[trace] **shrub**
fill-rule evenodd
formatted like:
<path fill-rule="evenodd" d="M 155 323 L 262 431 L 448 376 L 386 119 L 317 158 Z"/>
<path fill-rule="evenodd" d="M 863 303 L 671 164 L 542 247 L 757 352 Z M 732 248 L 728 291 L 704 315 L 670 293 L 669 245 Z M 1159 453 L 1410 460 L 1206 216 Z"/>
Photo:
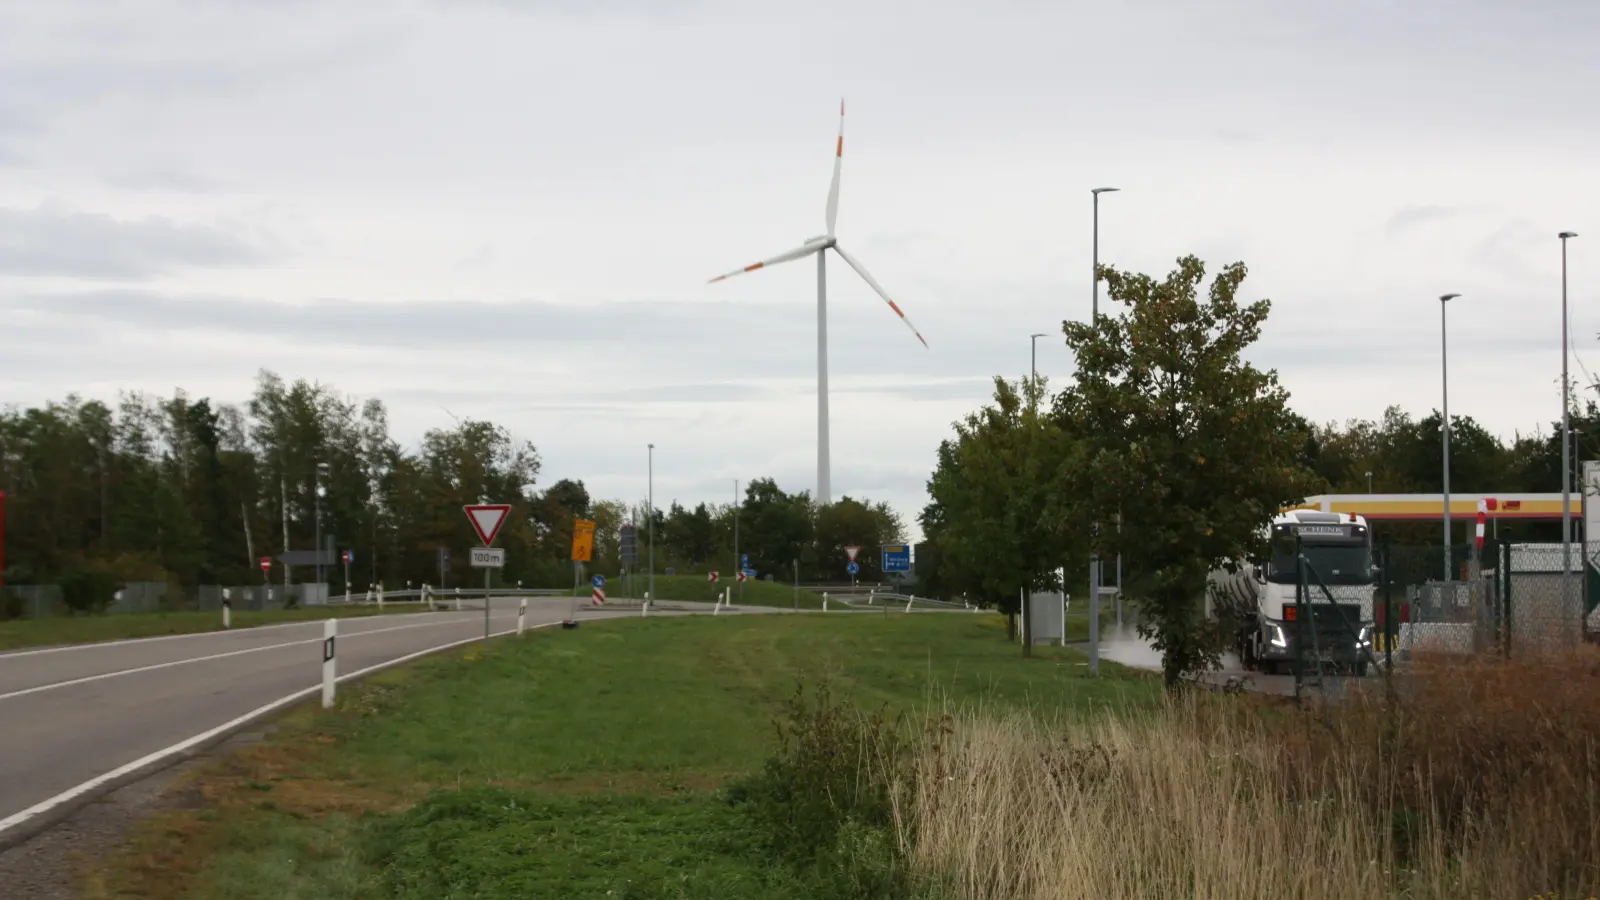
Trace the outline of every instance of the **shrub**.
<path fill-rule="evenodd" d="M 756 825 L 768 853 L 806 873 L 816 883 L 819 896 L 892 898 L 910 893 L 905 854 L 909 839 L 902 796 L 913 748 L 904 720 L 890 720 L 883 710 L 870 715 L 835 700 L 825 683 L 809 695 L 802 682 L 775 722 L 779 747 L 760 772 L 729 787 L 728 796 Z"/>

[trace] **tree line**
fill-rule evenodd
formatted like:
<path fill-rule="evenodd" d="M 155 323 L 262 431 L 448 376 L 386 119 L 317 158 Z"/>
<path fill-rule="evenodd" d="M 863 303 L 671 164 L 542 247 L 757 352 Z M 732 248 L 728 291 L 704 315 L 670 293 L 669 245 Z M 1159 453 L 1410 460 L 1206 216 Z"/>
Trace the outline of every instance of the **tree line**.
<path fill-rule="evenodd" d="M 1316 425 L 1294 412 L 1276 374 L 1246 363 L 1241 353 L 1258 339 L 1272 304 L 1236 299 L 1247 270 L 1241 262 L 1222 268 L 1206 288 L 1202 261 L 1184 256 L 1165 278 L 1101 267 L 1116 314 L 1103 313 L 1092 322 L 1063 322 L 1063 339 L 1077 361 L 1074 377 L 1064 389 L 1051 394 L 1044 379 L 996 380 L 992 401 L 954 424 L 954 434 L 942 442 L 928 483 L 929 501 L 919 515 L 925 536 L 916 567 L 926 589 L 940 596 L 960 595 L 1015 616 L 1022 592 L 1064 589 L 1076 596 L 1087 595 L 1089 555 L 1123 558 L 1123 591 L 1138 604 L 1140 632 L 1163 654 L 1167 681 L 1217 662 L 1223 636 L 1198 602 L 1212 568 L 1261 554 L 1263 525 L 1283 507 L 1319 493 L 1390 493 L 1441 491 L 1441 420 L 1437 412 L 1418 419 L 1390 406 L 1378 420 Z M 1500 440 L 1468 416 L 1451 415 L 1451 488 L 1459 492 L 1551 492 L 1560 491 L 1560 426 Z M 1573 399 L 1573 485 L 1578 485 L 1579 460 L 1600 455 L 1600 407 Z M 1398 541 L 1439 544 L 1443 540 L 1433 522 L 1386 525 Z M 1528 540 L 1559 540 L 1559 522 L 1516 525 Z M 1455 541 L 1469 541 L 1471 519 L 1458 523 Z"/>
<path fill-rule="evenodd" d="M 596 521 L 596 545 L 589 572 L 620 572 L 619 530 L 624 523 L 636 524 L 641 568 L 653 515 L 657 571 L 699 572 L 734 568 L 734 519 L 738 518 L 740 550 L 758 571 L 787 581 L 796 571 L 806 580 L 845 577 L 842 545 L 873 547 L 903 539 L 903 524 L 885 504 L 850 498 L 820 508 L 807 493 L 786 493 L 770 477 L 751 480 L 740 502 L 649 509 L 645 502 L 592 498 L 581 478 L 563 478 L 541 487 L 543 464 L 535 447 L 497 423 L 467 418 L 426 432 L 413 448 L 393 438 L 381 399 L 351 400 L 327 385 L 263 371 L 248 402 L 230 405 L 176 391 L 170 398 L 125 392 L 113 403 L 73 396 L 37 407 L 0 409 L 0 491 L 5 492 L 5 563 L 0 575 L 5 584 L 58 583 L 92 575 L 97 584 L 161 580 L 188 590 L 199 584 L 252 584 L 264 581 L 258 558 L 272 556 L 271 581 L 283 583 L 282 552 L 315 549 L 319 523 L 325 546 L 355 555 L 348 579 L 357 592 L 372 584 L 475 585 L 466 550 L 478 541 L 461 509 L 472 503 L 504 502 L 513 508 L 495 544 L 508 549 L 504 581 L 549 587 L 571 586 L 574 574 L 570 556 L 573 526 L 579 517 Z M 337 563 L 325 572 L 334 593 L 345 590 L 345 568 Z M 875 553 L 862 552 L 863 577 L 877 577 Z M 295 583 L 313 580 L 314 568 L 300 565 L 289 574 Z"/>

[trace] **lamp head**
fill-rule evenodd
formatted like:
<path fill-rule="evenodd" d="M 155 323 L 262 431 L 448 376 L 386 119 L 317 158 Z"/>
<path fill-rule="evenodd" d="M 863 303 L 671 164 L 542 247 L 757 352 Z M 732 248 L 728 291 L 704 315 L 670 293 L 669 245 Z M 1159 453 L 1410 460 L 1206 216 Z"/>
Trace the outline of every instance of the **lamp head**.
<path fill-rule="evenodd" d="M 1462 295 L 1458 293 L 1450 293 L 1439 296 L 1440 301 L 1443 302 L 1458 298 Z"/>
<path fill-rule="evenodd" d="M 1091 193 L 1095 195 L 1108 192 L 1116 192 L 1120 190 L 1119 188 L 1111 187 L 1099 187 L 1097 188 L 1091 189 Z"/>
<path fill-rule="evenodd" d="M 1579 235 L 1575 232 L 1565 231 L 1559 234 L 1558 237 L 1563 240 L 1570 238 L 1576 237 Z"/>
<path fill-rule="evenodd" d="M 1030 334 L 1030 338 L 1034 338 L 1035 339 L 1039 337 L 1048 336 L 1048 333 L 1033 333 L 1035 334 Z"/>

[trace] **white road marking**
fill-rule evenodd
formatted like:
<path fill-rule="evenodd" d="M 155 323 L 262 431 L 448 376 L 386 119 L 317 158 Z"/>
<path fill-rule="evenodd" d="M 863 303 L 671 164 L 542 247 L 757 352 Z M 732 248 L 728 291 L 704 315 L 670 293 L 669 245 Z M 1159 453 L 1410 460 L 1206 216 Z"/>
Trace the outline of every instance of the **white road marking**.
<path fill-rule="evenodd" d="M 322 643 L 322 637 L 316 637 L 285 642 L 135 667 L 61 681 L 0 694 L 0 701 L 71 686 L 102 680 L 164 669 L 187 664 L 203 662 L 289 647 Z M 462 624 L 467 619 L 452 619 L 444 621 L 428 622 L 346 633 L 340 637 L 347 639 L 411 629 Z"/>
<path fill-rule="evenodd" d="M 177 634 L 90 642 L 0 653 L 0 662 L 10 659 L 45 654 L 124 646 L 126 645 L 191 638 L 209 637 L 221 634 L 236 634 L 321 624 L 322 619 L 308 619 L 299 621 L 253 626 L 243 626 L 231 629 L 217 629 Z M 411 613 L 382 614 L 367 616 L 342 616 L 337 618 L 354 620 L 404 618 L 437 614 L 429 610 Z"/>
<path fill-rule="evenodd" d="M 7 831 L 118 778 L 186 751 L 196 746 L 320 691 L 320 683 L 271 702 L 221 725 L 159 750 L 82 783 L 33 806 L 0 820 L 0 835 Z M 481 634 L 475 636 L 422 650 L 340 676 L 338 682 L 354 679 L 432 653 L 483 640 Z M 555 626 L 559 621 L 530 626 L 528 630 Z M 514 628 L 492 633 L 491 636 L 501 636 L 514 633 Z"/>

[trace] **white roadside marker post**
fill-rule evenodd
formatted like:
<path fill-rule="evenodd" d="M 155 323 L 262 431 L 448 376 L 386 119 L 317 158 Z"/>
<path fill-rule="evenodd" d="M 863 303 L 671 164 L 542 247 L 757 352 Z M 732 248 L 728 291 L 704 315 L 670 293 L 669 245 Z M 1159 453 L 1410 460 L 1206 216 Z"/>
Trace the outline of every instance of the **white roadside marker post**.
<path fill-rule="evenodd" d="M 223 628 L 227 629 L 231 628 L 231 607 L 230 590 L 226 588 L 223 589 L 222 610 L 222 618 Z"/>
<path fill-rule="evenodd" d="M 336 680 L 336 663 L 335 654 L 337 619 L 331 618 L 325 619 L 324 636 L 322 647 L 323 664 L 322 669 L 322 704 L 325 709 L 332 707 L 334 703 Z"/>
<path fill-rule="evenodd" d="M 873 605 L 874 603 L 875 589 L 869 589 L 869 596 L 868 605 Z"/>
<path fill-rule="evenodd" d="M 525 622 L 527 603 L 525 597 L 519 599 L 519 604 L 517 622 L 517 633 L 519 636 L 523 634 L 525 627 Z"/>
<path fill-rule="evenodd" d="M 455 590 L 455 610 L 459 612 L 461 609 L 461 590 L 459 586 Z"/>
<path fill-rule="evenodd" d="M 909 595 L 907 603 L 904 612 L 908 614 L 912 611 L 912 605 L 915 599 L 914 595 Z"/>
<path fill-rule="evenodd" d="M 829 607 L 828 603 L 829 599 L 829 596 L 827 592 L 823 592 L 823 608 L 822 606 L 824 612 L 828 611 Z"/>
<path fill-rule="evenodd" d="M 384 591 L 382 582 L 379 582 L 377 586 L 377 606 L 379 610 L 382 610 L 384 605 Z"/>

